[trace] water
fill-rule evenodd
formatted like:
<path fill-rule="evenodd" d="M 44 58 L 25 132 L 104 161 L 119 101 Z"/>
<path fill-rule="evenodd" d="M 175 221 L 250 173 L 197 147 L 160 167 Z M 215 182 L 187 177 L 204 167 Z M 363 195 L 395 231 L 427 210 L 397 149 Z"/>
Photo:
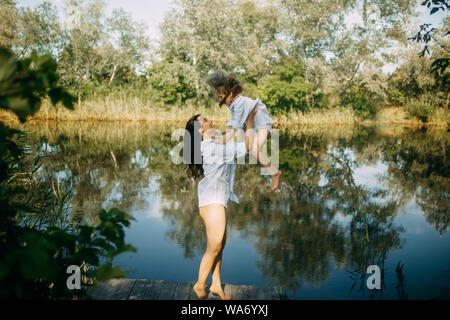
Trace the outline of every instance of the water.
<path fill-rule="evenodd" d="M 258 165 L 242 164 L 237 167 L 235 189 L 241 200 L 239 205 L 230 202 L 227 212 L 227 242 L 223 255 L 222 282 L 231 284 L 272 285 L 279 287 L 285 299 L 448 299 L 450 284 L 450 224 L 449 133 L 444 129 L 417 129 L 390 125 L 368 127 L 338 126 L 279 128 L 280 153 L 279 160 L 284 180 L 283 193 L 269 194 L 270 183 L 267 177 L 260 175 Z M 182 166 L 172 163 L 170 153 L 178 142 L 171 139 L 173 130 L 184 125 L 36 123 L 27 125 L 28 143 L 34 152 L 45 156 L 42 169 L 60 180 L 72 182 L 75 195 L 72 200 L 72 212 L 81 212 L 87 220 L 95 220 L 99 209 L 117 207 L 133 215 L 135 219 L 126 233 L 126 241 L 138 249 L 137 253 L 123 253 L 114 261 L 128 271 L 129 278 L 181 281 L 195 281 L 206 241 L 203 223 L 198 214 L 196 186 L 185 174 Z M 377 264 L 382 270 L 382 289 L 375 291 L 366 288 L 367 266 Z"/>

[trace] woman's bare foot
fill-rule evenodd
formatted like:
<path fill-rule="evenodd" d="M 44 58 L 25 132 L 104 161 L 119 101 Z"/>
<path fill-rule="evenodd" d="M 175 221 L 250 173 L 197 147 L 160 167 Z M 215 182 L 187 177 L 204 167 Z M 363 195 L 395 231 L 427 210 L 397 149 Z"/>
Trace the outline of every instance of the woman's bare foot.
<path fill-rule="evenodd" d="M 206 296 L 205 287 L 201 288 L 198 284 L 199 283 L 195 283 L 193 286 L 193 289 L 197 297 L 197 298 L 202 300 L 206 298 Z"/>
<path fill-rule="evenodd" d="M 278 170 L 278 172 L 272 175 L 271 176 L 272 181 L 271 192 L 272 192 L 278 189 L 281 189 L 281 179 L 282 171 Z"/>
<path fill-rule="evenodd" d="M 221 299 L 222 300 L 231 300 L 231 297 L 229 296 L 225 296 L 224 292 L 221 286 L 211 285 L 209 289 L 209 291 L 213 293 L 214 294 L 218 295 Z"/>

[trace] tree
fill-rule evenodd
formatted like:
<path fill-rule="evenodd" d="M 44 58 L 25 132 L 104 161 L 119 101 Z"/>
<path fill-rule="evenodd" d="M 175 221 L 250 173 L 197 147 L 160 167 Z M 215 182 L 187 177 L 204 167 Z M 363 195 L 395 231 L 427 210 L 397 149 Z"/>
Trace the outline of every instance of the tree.
<path fill-rule="evenodd" d="M 133 21 L 131 15 L 122 9 L 112 10 L 112 16 L 106 20 L 106 33 L 110 41 L 105 44 L 105 51 L 103 52 L 104 60 L 108 65 L 104 68 L 111 71 L 107 72 L 110 75 L 109 82 L 110 84 L 116 77 L 122 80 L 127 79 L 127 73 L 133 74 L 145 72 L 146 63 L 148 60 L 148 54 L 150 47 L 149 40 L 145 35 L 145 25 L 141 23 L 137 23 Z"/>
<path fill-rule="evenodd" d="M 450 18 L 447 16 L 444 21 L 443 26 L 437 29 L 431 26 L 433 24 L 424 24 L 420 25 L 420 29 L 416 35 L 412 37 L 407 38 L 413 41 L 420 42 L 424 44 L 423 50 L 419 54 L 422 58 L 426 53 L 430 54 L 429 49 L 429 42 L 432 40 L 444 50 L 443 55 L 439 58 L 435 59 L 432 64 L 432 71 L 438 71 L 443 74 L 450 63 L 450 58 L 448 58 L 449 52 L 448 45 L 442 44 L 441 40 L 436 38 L 436 33 L 441 33 L 438 37 L 443 35 L 445 37 L 450 34 L 450 30 L 445 28 L 448 27 Z M 426 0 L 421 3 L 422 6 L 427 6 L 430 10 L 430 15 L 434 14 L 440 10 L 445 11 L 443 12 L 450 10 L 450 0 Z M 444 30 L 439 30 L 442 28 Z"/>
<path fill-rule="evenodd" d="M 188 87 L 194 88 L 197 98 L 201 99 L 210 96 L 210 91 L 204 81 L 209 71 L 222 69 L 239 73 L 249 80 L 255 82 L 270 69 L 273 62 L 277 60 L 282 43 L 276 36 L 278 32 L 278 16 L 272 15 L 275 9 L 271 4 L 259 5 L 252 1 L 186 0 L 180 0 L 172 10 L 166 16 L 161 26 L 161 38 L 158 53 L 159 58 L 172 65 L 174 69 L 183 70 L 185 80 Z"/>
<path fill-rule="evenodd" d="M 410 21 L 415 6 L 415 2 L 410 0 L 392 1 L 376 0 L 365 0 L 361 1 L 355 0 L 346 3 L 352 8 L 346 13 L 356 15 L 360 20 L 349 27 L 336 34 L 336 39 L 335 46 L 329 48 L 332 54 L 328 64 L 333 73 L 336 81 L 333 85 L 338 92 L 344 92 L 350 89 L 354 85 L 354 81 L 358 76 L 364 72 L 364 67 L 369 68 L 376 68 L 379 73 L 384 63 L 383 58 L 393 62 L 399 58 L 395 52 L 388 53 L 383 51 L 392 47 L 395 42 L 402 43 L 406 43 L 406 32 L 404 26 Z"/>
<path fill-rule="evenodd" d="M 287 52 L 292 58 L 299 59 L 303 59 L 319 57 L 324 61 L 326 51 L 333 47 L 338 39 L 337 34 L 344 28 L 344 22 L 343 20 L 346 10 L 349 6 L 347 1 L 337 1 L 339 0 L 327 1 L 320 0 L 314 1 L 280 0 L 274 2 L 280 10 L 282 25 L 282 36 L 287 45 Z"/>
<path fill-rule="evenodd" d="M 15 0 L 0 0 L 0 47 L 11 49 L 16 45 L 18 40 L 17 38 L 16 31 L 18 16 L 18 12 Z"/>
<path fill-rule="evenodd" d="M 16 31 L 18 42 L 15 50 L 21 57 L 29 55 L 34 52 L 43 55 L 48 54 L 55 58 L 57 58 L 65 43 L 65 33 L 59 21 L 57 10 L 55 6 L 48 2 L 44 1 L 34 9 L 27 7 L 18 9 L 18 21 Z"/>
<path fill-rule="evenodd" d="M 60 54 L 60 72 L 63 83 L 67 86 L 74 88 L 80 100 L 83 88 L 101 83 L 126 82 L 144 71 L 148 53 L 150 47 L 148 38 L 144 34 L 144 25 L 134 22 L 129 14 L 122 10 L 114 10 L 111 17 L 105 19 L 104 15 L 105 3 L 101 0 L 93 0 L 85 4 L 83 0 L 72 0 L 65 6 L 68 18 L 67 27 L 67 42 Z"/>

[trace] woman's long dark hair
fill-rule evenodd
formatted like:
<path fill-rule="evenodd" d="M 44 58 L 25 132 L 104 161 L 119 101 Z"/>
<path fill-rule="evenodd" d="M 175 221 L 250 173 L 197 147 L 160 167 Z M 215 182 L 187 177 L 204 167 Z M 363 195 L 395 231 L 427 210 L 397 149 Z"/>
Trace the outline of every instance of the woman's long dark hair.
<path fill-rule="evenodd" d="M 200 115 L 201 114 L 197 114 L 190 118 L 187 123 L 184 137 L 183 142 L 183 159 L 186 166 L 186 170 L 187 174 L 195 179 L 200 178 L 203 174 L 202 159 L 200 145 L 202 140 L 202 136 L 198 130 L 201 126 L 201 123 L 197 120 Z"/>

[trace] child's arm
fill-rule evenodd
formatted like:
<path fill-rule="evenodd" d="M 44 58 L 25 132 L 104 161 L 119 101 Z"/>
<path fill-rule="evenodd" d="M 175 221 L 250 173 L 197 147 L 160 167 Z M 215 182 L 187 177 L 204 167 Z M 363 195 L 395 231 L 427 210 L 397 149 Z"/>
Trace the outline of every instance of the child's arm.
<path fill-rule="evenodd" d="M 220 144 L 225 144 L 230 141 L 234 137 L 235 133 L 235 129 L 234 129 L 231 127 L 226 127 L 228 128 L 224 131 L 222 131 L 222 137 L 221 135 L 220 139 L 216 139 L 215 143 Z"/>

